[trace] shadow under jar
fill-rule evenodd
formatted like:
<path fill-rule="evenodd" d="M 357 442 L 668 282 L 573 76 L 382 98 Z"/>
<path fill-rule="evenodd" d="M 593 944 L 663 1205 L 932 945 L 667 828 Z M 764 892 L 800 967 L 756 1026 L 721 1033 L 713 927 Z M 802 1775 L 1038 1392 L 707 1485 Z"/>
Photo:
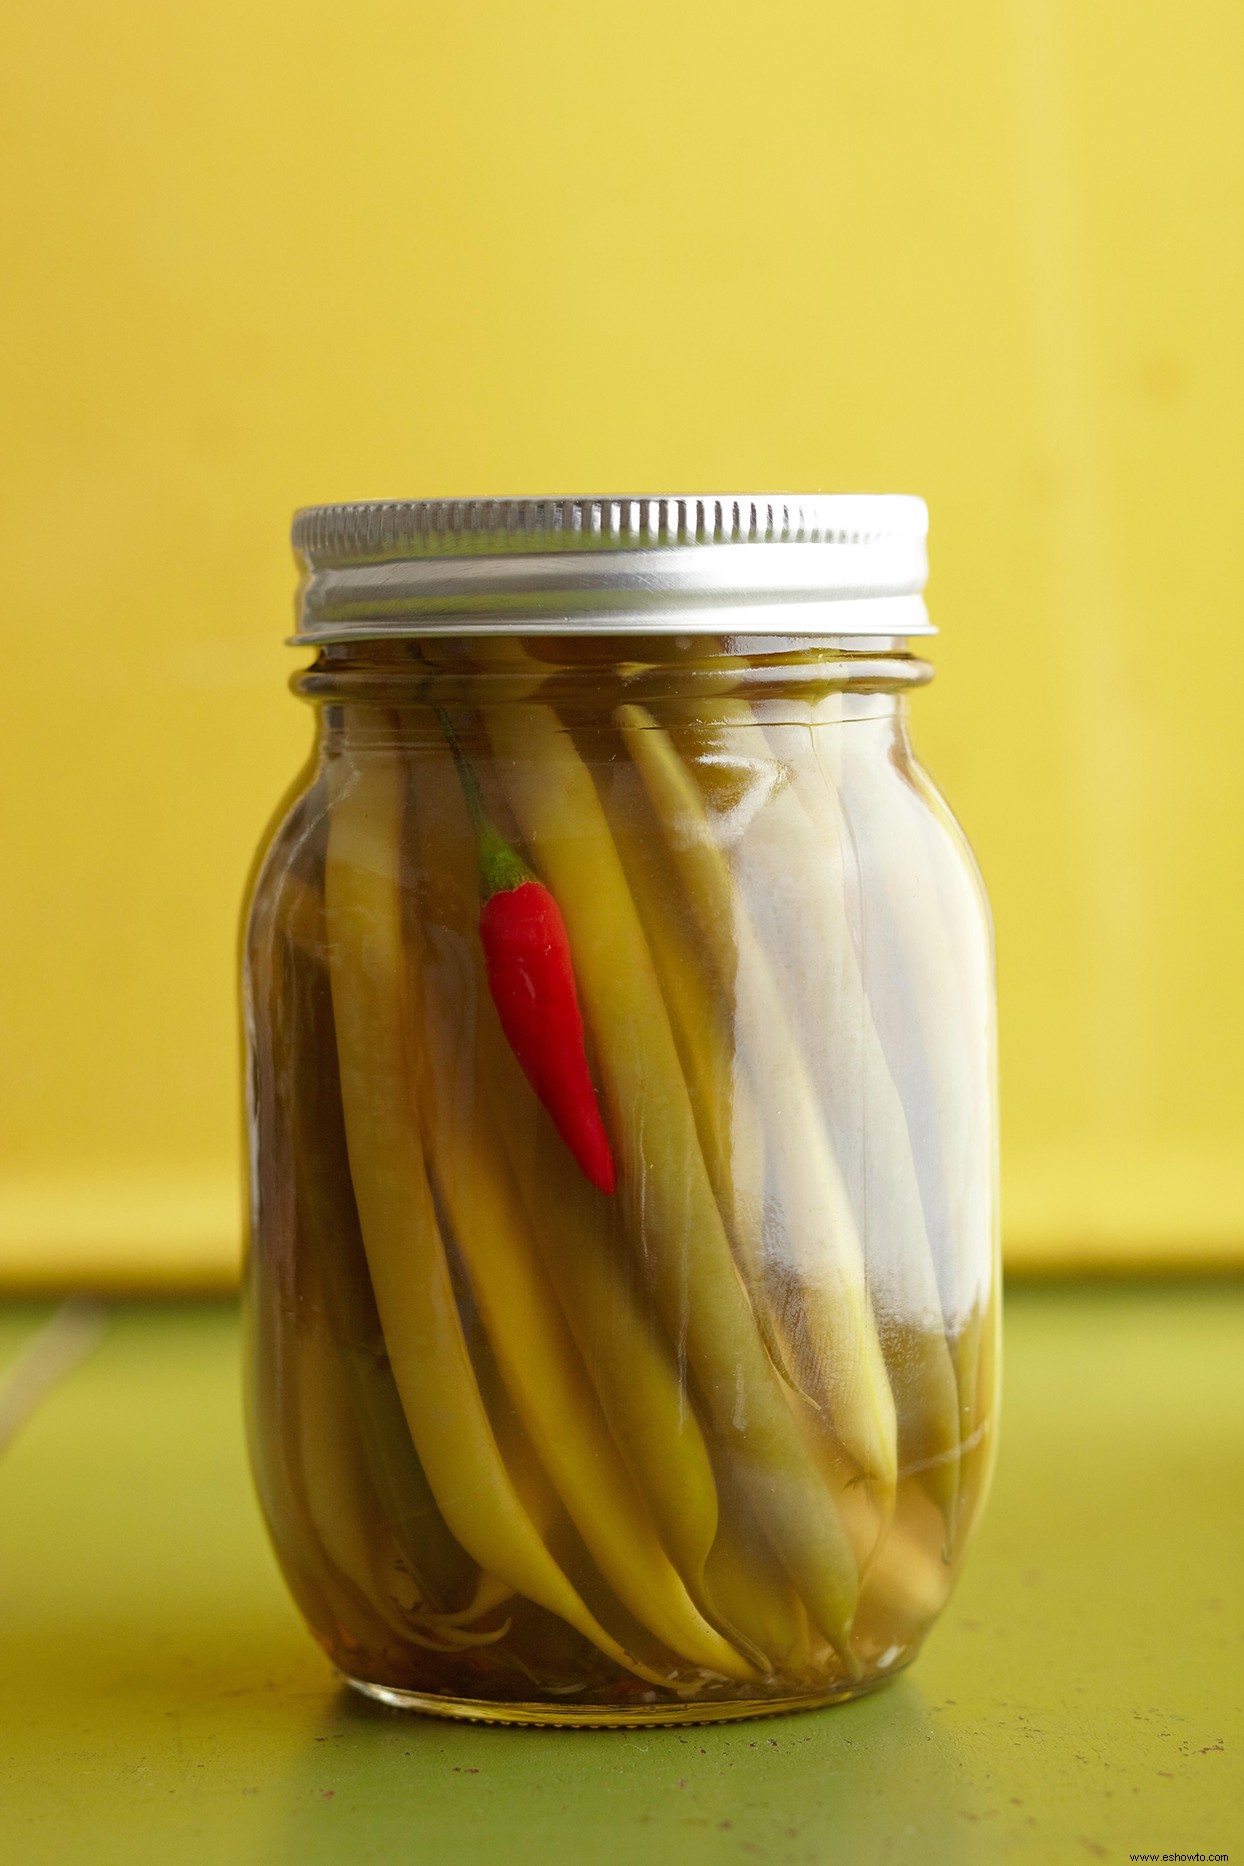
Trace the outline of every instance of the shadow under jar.
<path fill-rule="evenodd" d="M 375 503 L 308 510 L 294 524 L 303 575 L 298 639 L 319 652 L 294 685 L 316 708 L 317 745 L 257 861 L 243 943 L 251 1218 L 246 1288 L 250 1446 L 265 1517 L 285 1576 L 314 1633 L 351 1685 L 386 1702 L 467 1718 L 562 1724 L 675 1723 L 821 1704 L 869 1690 L 911 1660 L 950 1592 L 986 1489 L 995 1440 L 998 1347 L 992 955 L 985 896 L 961 831 L 909 748 L 906 693 L 930 677 L 909 639 L 930 632 L 923 602 L 925 508 L 913 498 L 758 498 Z"/>

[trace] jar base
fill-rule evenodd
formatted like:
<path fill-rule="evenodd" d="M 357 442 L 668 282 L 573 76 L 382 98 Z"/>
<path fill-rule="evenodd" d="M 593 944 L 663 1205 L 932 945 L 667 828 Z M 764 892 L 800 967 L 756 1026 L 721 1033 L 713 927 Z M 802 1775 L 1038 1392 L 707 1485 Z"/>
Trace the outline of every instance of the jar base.
<path fill-rule="evenodd" d="M 445 1697 L 376 1684 L 341 1673 L 344 1682 L 360 1695 L 389 1707 L 457 1721 L 503 1725 L 593 1729 L 699 1725 L 760 1718 L 822 1708 L 854 1699 L 881 1688 L 904 1669 L 914 1653 L 880 1674 L 833 1690 L 762 1699 L 700 1703 L 611 1706 L 597 1704 L 577 1707 L 535 1702 L 501 1702 Z"/>

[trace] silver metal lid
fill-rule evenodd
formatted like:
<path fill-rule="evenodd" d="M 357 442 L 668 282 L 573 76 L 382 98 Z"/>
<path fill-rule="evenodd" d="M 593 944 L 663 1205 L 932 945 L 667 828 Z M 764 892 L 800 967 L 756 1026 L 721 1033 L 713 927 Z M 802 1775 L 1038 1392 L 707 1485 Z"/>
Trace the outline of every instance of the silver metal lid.
<path fill-rule="evenodd" d="M 795 634 L 902 637 L 932 633 L 925 605 L 927 510 L 922 499 L 910 496 L 749 494 L 363 502 L 304 508 L 294 518 L 292 540 L 301 570 L 295 642 L 315 644 L 392 635 L 617 633 Z"/>

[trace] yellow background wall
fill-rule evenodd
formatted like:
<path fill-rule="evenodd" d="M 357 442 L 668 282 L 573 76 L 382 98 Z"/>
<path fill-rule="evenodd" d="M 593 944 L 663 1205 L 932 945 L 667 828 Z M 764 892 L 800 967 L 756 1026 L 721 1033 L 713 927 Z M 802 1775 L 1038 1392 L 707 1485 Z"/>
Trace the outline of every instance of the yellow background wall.
<path fill-rule="evenodd" d="M 226 1279 L 238 1228 L 233 938 L 237 899 L 254 840 L 307 745 L 308 719 L 284 690 L 293 575 L 284 537 L 294 504 L 331 498 L 473 492 L 769 487 L 920 490 L 931 503 L 938 684 L 916 703 L 917 740 L 974 838 L 995 903 L 1000 953 L 1006 1238 L 1012 1264 L 1231 1259 L 1244 1248 L 1240 608 L 1244 577 L 1244 14 L 1234 0 L 1030 0 L 844 5 L 835 0 L 634 0 L 624 9 L 532 0 L 227 0 L 173 8 L 150 0 L 10 0 L 0 81 L 7 134 L 4 215 L 4 712 L 0 1273 L 13 1280 Z"/>

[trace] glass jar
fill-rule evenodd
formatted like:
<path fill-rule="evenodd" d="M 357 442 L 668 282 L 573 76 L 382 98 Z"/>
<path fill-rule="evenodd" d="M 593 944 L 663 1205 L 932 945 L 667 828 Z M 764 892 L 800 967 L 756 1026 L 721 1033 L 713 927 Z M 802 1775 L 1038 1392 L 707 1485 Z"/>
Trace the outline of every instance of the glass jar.
<path fill-rule="evenodd" d="M 259 1493 L 281 1567 L 313 1632 L 351 1685 L 384 1702 L 488 1721 L 607 1724 L 700 1721 L 830 1702 L 870 1689 L 909 1662 L 948 1597 L 986 1487 L 995 1439 L 998 1319 L 991 935 L 982 887 L 962 834 L 909 747 L 906 694 L 931 676 L 909 642 L 924 633 L 924 510 L 918 499 L 825 497 L 366 504 L 304 511 L 293 534 L 304 569 L 298 639 L 319 651 L 293 685 L 316 709 L 317 743 L 257 862 L 243 946 L 252 1219 L 246 1279 L 250 1435 Z"/>

